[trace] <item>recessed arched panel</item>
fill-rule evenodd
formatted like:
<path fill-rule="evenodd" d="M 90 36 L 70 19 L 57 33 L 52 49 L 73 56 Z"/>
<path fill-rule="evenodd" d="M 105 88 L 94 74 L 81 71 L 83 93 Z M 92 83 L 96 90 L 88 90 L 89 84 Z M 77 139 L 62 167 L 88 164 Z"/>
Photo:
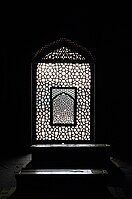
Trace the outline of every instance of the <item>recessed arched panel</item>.
<path fill-rule="evenodd" d="M 51 86 L 51 95 L 50 102 L 51 100 L 50 109 L 50 123 L 51 125 L 66 126 L 72 125 L 75 126 L 76 124 L 76 92 L 76 88 L 71 88 L 73 87 L 67 88 L 68 87 L 64 88 L 60 87 L 61 88 L 56 87 L 52 88 Z"/>
<path fill-rule="evenodd" d="M 53 125 L 65 125 L 69 124 L 70 125 L 74 124 L 74 100 L 69 96 L 64 93 L 61 94 L 59 94 L 55 99 L 54 97 L 52 105 L 53 109 L 52 107 L 53 113 Z"/>

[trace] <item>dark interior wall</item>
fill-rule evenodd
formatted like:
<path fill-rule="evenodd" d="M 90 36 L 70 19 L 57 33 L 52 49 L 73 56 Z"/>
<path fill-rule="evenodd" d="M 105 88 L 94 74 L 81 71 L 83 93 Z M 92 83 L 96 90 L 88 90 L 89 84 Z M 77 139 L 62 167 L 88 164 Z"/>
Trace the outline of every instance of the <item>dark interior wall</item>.
<path fill-rule="evenodd" d="M 2 152 L 12 153 L 21 152 L 29 150 L 31 142 L 30 113 L 30 69 L 33 56 L 36 51 L 43 46 L 61 37 L 65 37 L 87 48 L 92 54 L 95 59 L 96 73 L 96 141 L 102 143 L 111 143 L 115 154 L 124 158 L 131 158 L 130 152 L 131 148 L 131 124 L 132 120 L 131 113 L 131 106 L 132 92 L 131 87 L 132 83 L 131 72 L 132 57 L 131 56 L 132 51 L 131 24 L 130 26 L 131 18 L 129 11 L 124 15 L 122 14 L 122 10 L 116 10 L 100 9 L 100 11 L 92 10 L 85 6 L 83 7 L 78 7 L 67 10 L 57 8 L 46 12 L 47 7 L 46 6 L 43 12 L 33 11 L 32 9 L 24 10 L 17 10 L 13 9 L 7 12 L 6 18 L 3 18 L 1 26 L 2 33 L 1 38 L 1 81 L 1 132 L 0 147 Z"/>

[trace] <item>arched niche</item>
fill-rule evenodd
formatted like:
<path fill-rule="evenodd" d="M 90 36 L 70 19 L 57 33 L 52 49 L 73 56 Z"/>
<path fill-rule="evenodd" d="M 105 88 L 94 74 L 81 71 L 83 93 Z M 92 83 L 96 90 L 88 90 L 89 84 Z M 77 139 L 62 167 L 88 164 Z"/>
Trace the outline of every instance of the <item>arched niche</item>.
<path fill-rule="evenodd" d="M 32 87 L 32 110 L 31 114 L 32 118 L 32 144 L 47 143 L 95 143 L 95 66 L 93 58 L 90 52 L 85 48 L 65 38 L 62 38 L 47 45 L 46 45 L 37 51 L 32 61 L 31 67 L 32 73 L 31 83 Z"/>

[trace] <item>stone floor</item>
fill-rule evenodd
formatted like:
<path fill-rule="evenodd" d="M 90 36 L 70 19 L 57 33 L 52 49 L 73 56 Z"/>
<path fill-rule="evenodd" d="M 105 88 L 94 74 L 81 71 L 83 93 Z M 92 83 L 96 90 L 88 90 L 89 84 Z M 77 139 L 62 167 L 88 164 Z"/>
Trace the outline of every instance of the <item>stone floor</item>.
<path fill-rule="evenodd" d="M 15 190 L 16 182 L 15 178 L 15 174 L 21 170 L 22 168 L 22 167 L 26 166 L 26 165 L 31 159 L 31 154 L 25 154 L 23 155 L 16 155 L 13 157 L 5 157 L 0 160 L 0 199 L 5 199 L 9 197 Z"/>
<path fill-rule="evenodd" d="M 15 190 L 16 182 L 15 178 L 15 174 L 18 172 L 30 162 L 31 158 L 31 154 L 26 154 L 22 155 L 18 155 L 13 157 L 7 157 L 1 158 L 0 163 L 0 199 L 7 199 Z M 108 189 L 113 196 L 114 199 L 132 199 L 132 162 L 125 161 L 114 158 L 111 158 L 118 167 L 120 167 L 120 169 L 124 175 L 123 181 L 121 184 L 121 186 L 109 186 Z"/>

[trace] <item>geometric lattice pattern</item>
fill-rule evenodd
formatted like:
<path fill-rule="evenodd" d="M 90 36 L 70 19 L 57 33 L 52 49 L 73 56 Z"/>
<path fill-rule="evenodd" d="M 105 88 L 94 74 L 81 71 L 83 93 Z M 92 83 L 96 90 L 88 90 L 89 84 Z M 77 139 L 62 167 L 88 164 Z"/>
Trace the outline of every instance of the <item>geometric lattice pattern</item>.
<path fill-rule="evenodd" d="M 90 100 L 91 92 L 90 94 L 91 82 L 91 71 L 89 63 L 38 63 L 36 71 L 36 140 L 90 140 Z M 76 111 L 76 125 L 74 126 L 66 125 L 68 126 L 55 126 L 50 125 L 50 121 L 51 115 L 50 111 L 51 107 L 51 88 L 59 88 L 58 90 L 52 89 L 52 98 L 56 100 L 55 96 L 61 96 L 61 99 L 56 99 L 62 101 L 62 93 L 68 96 L 69 103 L 69 107 L 74 107 L 73 106 L 73 99 L 75 99 L 74 94 L 75 96 L 75 91 L 72 87 L 76 88 L 76 105 L 77 103 Z M 73 123 L 73 119 L 72 115 L 74 112 L 72 108 L 71 108 L 70 119 L 70 123 Z M 58 122 L 58 121 L 54 115 L 53 119 L 53 123 Z M 56 114 L 57 106 L 53 104 L 54 108 L 53 109 Z M 68 120 L 63 121 L 63 123 L 68 123 Z M 65 89 L 63 91 L 59 90 L 60 88 Z M 63 99 L 66 104 L 67 100 Z"/>
<path fill-rule="evenodd" d="M 53 60 L 57 59 L 61 59 L 65 60 L 63 59 L 74 60 L 85 60 L 85 58 L 81 55 L 75 52 L 73 52 L 69 49 L 65 47 L 61 47 L 60 49 L 55 50 L 52 52 L 46 55 L 43 59 L 53 59 Z"/>
<path fill-rule="evenodd" d="M 62 125 L 64 126 L 68 124 L 75 125 L 76 115 L 76 88 L 65 88 L 59 87 L 61 88 L 56 87 L 58 88 L 51 88 L 51 117 L 51 124 L 56 125 L 54 124 Z"/>
<path fill-rule="evenodd" d="M 70 96 L 74 99 L 75 99 L 75 88 L 69 87 L 70 88 L 64 87 L 66 88 L 61 87 L 59 88 L 55 87 L 54 89 L 54 87 L 51 89 L 52 93 L 52 98 L 54 98 L 58 95 L 64 93 Z"/>

